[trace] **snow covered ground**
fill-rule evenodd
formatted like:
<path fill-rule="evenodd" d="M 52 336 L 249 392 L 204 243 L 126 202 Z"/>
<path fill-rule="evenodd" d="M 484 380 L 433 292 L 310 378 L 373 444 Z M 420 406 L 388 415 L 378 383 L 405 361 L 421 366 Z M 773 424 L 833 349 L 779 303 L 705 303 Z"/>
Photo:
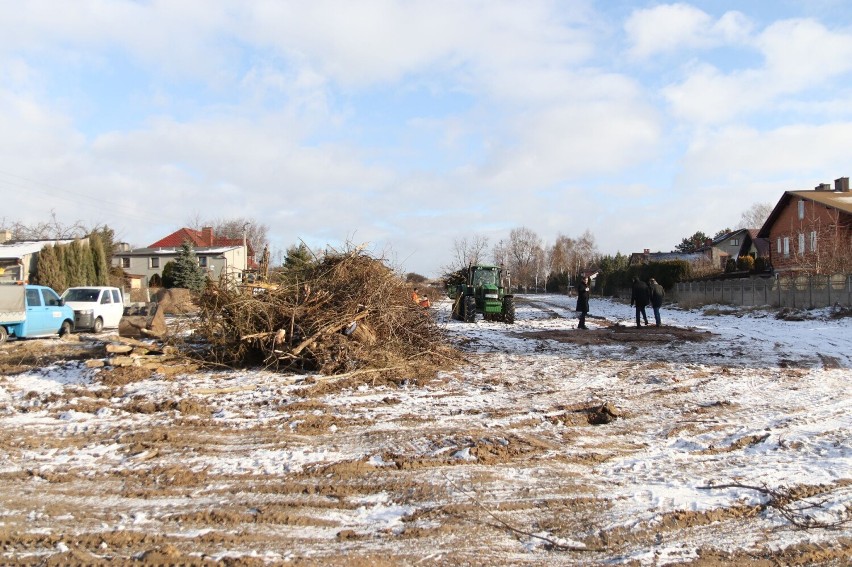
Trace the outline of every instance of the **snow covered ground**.
<path fill-rule="evenodd" d="M 173 378 L 145 374 L 117 386 L 104 379 L 109 371 L 69 362 L 0 378 L 0 533 L 2 562 L 72 558 L 94 561 L 134 558 L 148 561 L 237 558 L 262 564 L 302 560 L 323 564 L 485 564 L 598 565 L 773 561 L 845 566 L 852 546 L 852 318 L 831 319 L 827 309 L 804 321 L 779 321 L 772 310 L 744 312 L 721 306 L 700 310 L 663 309 L 663 329 L 635 329 L 613 341 L 609 330 L 633 325 L 633 309 L 621 302 L 592 298 L 589 331 L 577 330 L 572 298 L 544 295 L 519 298 L 516 324 L 452 321 L 447 301 L 436 305 L 438 321 L 466 354 L 469 363 L 422 385 L 412 381 L 322 380 L 257 371 L 202 372 Z M 618 418 L 601 426 L 589 424 L 590 412 L 606 403 L 617 410 Z M 695 330 L 689 341 L 665 329 Z"/>

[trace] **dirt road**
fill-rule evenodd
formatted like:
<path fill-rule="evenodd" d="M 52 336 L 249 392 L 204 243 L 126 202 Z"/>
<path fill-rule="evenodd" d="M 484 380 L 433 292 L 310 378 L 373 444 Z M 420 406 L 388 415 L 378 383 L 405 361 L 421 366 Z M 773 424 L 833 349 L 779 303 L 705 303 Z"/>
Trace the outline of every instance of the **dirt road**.
<path fill-rule="evenodd" d="M 287 376 L 255 371 L 205 372 L 167 378 L 140 368 L 88 369 L 81 360 L 98 354 L 97 342 L 32 341 L 2 346 L 0 360 L 0 563 L 11 565 L 121 564 L 334 565 L 773 565 L 778 564 L 845 565 L 852 554 L 848 504 L 852 489 L 852 471 L 789 474 L 800 481 L 773 485 L 784 463 L 803 472 L 818 458 L 836 458 L 839 464 L 849 464 L 848 393 L 839 399 L 830 384 L 848 382 L 849 368 L 819 366 L 819 358 L 785 366 L 777 360 L 735 359 L 719 334 L 680 326 L 635 330 L 599 315 L 589 332 L 577 331 L 567 302 L 540 299 L 519 304 L 517 325 L 454 322 L 440 305 L 437 314 L 470 363 L 423 384 L 400 376 L 392 380 Z M 820 516 L 798 511 L 797 504 L 838 500 Z M 807 516 L 835 529 L 799 529 L 793 521 Z M 797 428 L 806 421 L 817 440 L 802 437 Z"/>

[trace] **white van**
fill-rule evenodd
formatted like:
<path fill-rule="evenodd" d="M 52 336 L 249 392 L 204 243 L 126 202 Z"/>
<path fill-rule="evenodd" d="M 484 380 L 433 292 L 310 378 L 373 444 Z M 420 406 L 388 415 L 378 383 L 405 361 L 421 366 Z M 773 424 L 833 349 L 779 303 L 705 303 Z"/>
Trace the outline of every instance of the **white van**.
<path fill-rule="evenodd" d="M 74 309 L 74 330 L 90 329 L 97 334 L 105 328 L 117 328 L 123 314 L 124 306 L 121 290 L 115 287 L 98 286 L 70 287 L 61 296 L 65 304 Z"/>

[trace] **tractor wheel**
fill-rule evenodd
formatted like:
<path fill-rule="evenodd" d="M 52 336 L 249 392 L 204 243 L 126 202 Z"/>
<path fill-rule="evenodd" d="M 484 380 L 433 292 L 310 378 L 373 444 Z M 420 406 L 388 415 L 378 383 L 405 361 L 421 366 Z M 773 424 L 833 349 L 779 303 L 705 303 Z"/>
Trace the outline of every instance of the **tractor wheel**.
<path fill-rule="evenodd" d="M 6 342 L 8 335 L 6 328 L 4 326 L 0 325 L 0 344 L 2 344 Z"/>
<path fill-rule="evenodd" d="M 515 321 L 515 305 L 513 297 L 504 298 L 503 305 L 503 319 L 505 323 L 509 324 L 513 324 Z"/>
<path fill-rule="evenodd" d="M 460 321 L 464 319 L 462 313 L 464 306 L 463 302 L 463 298 L 460 296 L 455 299 L 453 305 L 451 315 L 452 319 Z"/>
<path fill-rule="evenodd" d="M 471 296 L 466 296 L 464 302 L 464 321 L 470 323 L 475 322 L 476 310 L 476 302 L 475 298 Z"/>

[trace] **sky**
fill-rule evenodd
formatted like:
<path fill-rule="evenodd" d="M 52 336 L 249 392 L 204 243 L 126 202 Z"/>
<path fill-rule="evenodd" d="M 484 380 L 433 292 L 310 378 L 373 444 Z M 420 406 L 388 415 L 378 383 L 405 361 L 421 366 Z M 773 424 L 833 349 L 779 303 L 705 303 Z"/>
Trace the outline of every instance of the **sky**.
<path fill-rule="evenodd" d="M 142 247 L 194 221 L 244 217 L 267 226 L 273 254 L 301 241 L 317 250 L 361 245 L 402 271 L 437 277 L 452 261 L 455 240 L 484 235 L 493 246 L 518 227 L 530 228 L 548 245 L 559 235 L 577 237 L 589 229 L 601 253 L 672 250 L 687 235 L 738 227 L 742 213 L 756 203 L 774 205 L 785 191 L 807 189 L 852 174 L 848 146 L 852 136 L 852 4 L 848 0 L 659 2 L 568 0 L 427 0 L 297 1 L 247 0 L 81 0 L 73 2 L 0 0 L 0 224 L 49 221 L 112 227 L 120 240 Z"/>

